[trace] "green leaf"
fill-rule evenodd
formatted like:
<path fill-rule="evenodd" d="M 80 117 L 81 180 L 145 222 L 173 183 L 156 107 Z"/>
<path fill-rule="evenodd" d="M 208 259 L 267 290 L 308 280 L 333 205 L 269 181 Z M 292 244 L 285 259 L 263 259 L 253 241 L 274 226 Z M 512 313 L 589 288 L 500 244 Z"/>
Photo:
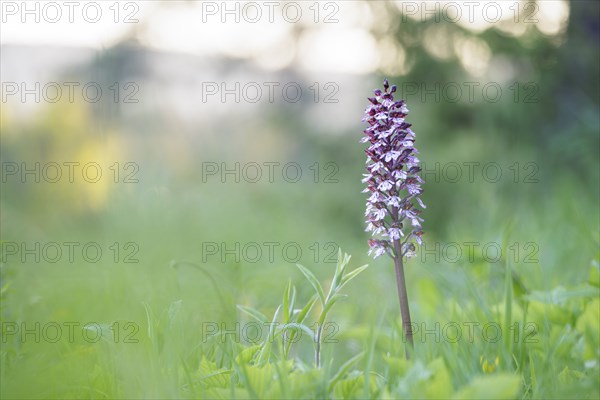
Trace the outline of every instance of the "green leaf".
<path fill-rule="evenodd" d="M 340 299 L 347 297 L 347 295 L 340 294 L 336 293 L 337 294 L 334 294 L 332 298 L 330 298 L 322 311 L 319 320 L 319 325 L 323 324 L 325 321 L 327 315 L 330 310 L 336 302 Z"/>
<path fill-rule="evenodd" d="M 315 340 L 315 335 L 313 331 L 307 326 L 303 324 L 297 323 L 288 323 L 283 326 L 282 330 L 284 330 L 290 328 L 295 328 L 303 331 L 308 334 L 312 341 L 314 342 Z"/>
<path fill-rule="evenodd" d="M 344 261 L 342 258 L 342 252 L 340 247 L 338 250 L 338 256 L 336 268 L 335 272 L 330 289 L 329 295 L 330 293 L 330 296 L 333 290 L 333 289 L 337 287 L 342 279 L 345 267 Z"/>
<path fill-rule="evenodd" d="M 93 332 L 95 337 L 101 336 L 99 337 L 109 343 L 114 343 L 115 341 L 113 338 L 114 332 L 113 334 L 112 328 L 113 324 L 105 323 L 92 323 L 84 326 L 82 329 Z"/>
<path fill-rule="evenodd" d="M 182 300 L 181 299 L 171 303 L 168 310 L 168 317 L 169 325 L 171 325 L 175 317 L 178 313 L 181 308 L 182 304 Z"/>
<path fill-rule="evenodd" d="M 342 280 L 340 288 L 344 286 L 351 280 L 367 268 L 368 268 L 368 264 L 357 268 L 354 270 L 345 275 Z"/>
<path fill-rule="evenodd" d="M 229 386 L 230 380 L 230 376 L 233 371 L 227 370 L 221 370 L 202 377 L 201 380 L 202 383 L 209 387 L 216 387 L 225 388 Z"/>
<path fill-rule="evenodd" d="M 267 364 L 271 354 L 272 345 L 272 341 L 268 339 L 264 341 L 258 354 L 256 365 L 261 366 L 263 366 Z"/>
<path fill-rule="evenodd" d="M 533 390 L 537 390 L 537 376 L 535 370 L 535 363 L 533 357 L 533 353 L 531 352 L 530 351 L 529 356 L 530 374 L 531 382 L 531 386 Z"/>
<path fill-rule="evenodd" d="M 317 298 L 315 294 L 304 307 L 298 314 L 296 320 L 298 323 L 302 323 L 312 308 L 315 303 Z"/>
<path fill-rule="evenodd" d="M 570 369 L 566 365 L 563 370 L 558 374 L 558 380 L 562 386 L 567 386 L 572 385 L 577 382 L 585 379 L 586 375 L 579 371 Z"/>
<path fill-rule="evenodd" d="M 154 340 L 154 336 L 155 323 L 156 319 L 152 310 L 148 304 L 144 302 L 142 303 L 145 309 L 147 320 L 147 331 L 148 337 L 152 340 Z"/>
<path fill-rule="evenodd" d="M 291 281 L 288 281 L 288 284 L 285 291 L 284 290 L 283 302 L 284 322 L 286 323 L 290 321 L 290 318 L 293 314 L 296 292 L 295 286 L 292 285 Z"/>
<path fill-rule="evenodd" d="M 251 307 L 240 305 L 238 303 L 237 307 L 239 310 L 260 322 L 263 323 L 267 322 L 267 317 L 259 311 Z"/>
<path fill-rule="evenodd" d="M 255 346 L 248 347 L 243 350 L 236 356 L 235 360 L 237 364 L 250 364 L 253 359 L 261 349 L 261 345 L 253 345 Z"/>
<path fill-rule="evenodd" d="M 542 326 L 544 325 L 545 321 L 549 321 L 553 324 L 556 324 L 561 326 L 572 323 L 573 317 L 573 313 L 566 307 L 550 303 L 546 303 L 534 300 L 530 300 L 528 304 L 528 319 Z M 536 330 L 538 329 L 536 325 Z"/>
<path fill-rule="evenodd" d="M 265 365 L 268 361 L 270 357 L 272 347 L 274 339 L 274 334 L 277 320 L 279 313 L 281 309 L 281 304 L 276 310 L 273 317 L 272 321 L 270 325 L 268 337 L 266 339 L 263 343 L 263 346 L 259 354 L 257 364 L 261 366 Z"/>
<path fill-rule="evenodd" d="M 561 286 L 559 286 L 550 291 L 532 291 L 530 295 L 526 296 L 526 299 L 532 301 L 538 301 L 544 303 L 556 305 L 563 305 L 567 300 L 579 298 L 596 297 L 600 295 L 600 291 L 595 287 L 585 287 L 568 290 Z"/>
<path fill-rule="evenodd" d="M 11 282 L 7 282 L 0 290 L 0 296 L 2 296 L 7 292 L 11 285 Z"/>
<path fill-rule="evenodd" d="M 314 295 L 309 301 L 304 307 L 304 308 L 299 311 L 296 320 L 298 325 L 301 325 L 304 320 L 312 308 L 316 301 L 317 297 L 318 296 Z M 292 344 L 292 341 L 295 337 L 295 333 L 290 331 L 288 338 L 289 341 L 286 346 L 287 352 Z M 310 330 L 310 335 L 313 339 L 314 343 L 314 333 Z"/>
<path fill-rule="evenodd" d="M 205 387 L 218 387 L 223 388 L 227 387 L 230 381 L 229 375 L 233 372 L 231 370 L 223 369 L 219 369 L 214 362 L 208 360 L 203 356 L 200 361 L 199 369 L 200 381 Z"/>
<path fill-rule="evenodd" d="M 361 352 L 348 360 L 340 367 L 336 373 L 329 382 L 328 388 L 329 392 L 331 392 L 335 384 L 348 373 L 349 370 L 363 357 L 365 353 Z"/>
<path fill-rule="evenodd" d="M 585 361 L 596 361 L 600 347 L 600 299 L 596 298 L 586 305 L 584 311 L 577 320 L 575 327 L 576 330 L 584 335 L 583 352 L 582 356 Z"/>
<path fill-rule="evenodd" d="M 487 399 L 502 400 L 516 399 L 519 393 L 520 385 L 520 377 L 515 375 L 504 373 L 501 373 L 486 377 L 480 377 L 476 378 L 468 385 L 455 394 L 454 399 L 472 399 L 483 400 Z"/>
<path fill-rule="evenodd" d="M 258 398 L 267 398 L 269 390 L 274 381 L 274 372 L 272 364 L 267 364 L 263 366 L 244 366 L 243 370 L 246 380 L 246 384 L 251 392 L 255 393 Z"/>
<path fill-rule="evenodd" d="M 323 305 L 324 303 L 325 305 L 325 297 L 324 292 L 321 285 L 317 279 L 312 272 L 305 267 L 299 264 L 296 264 L 296 265 L 304 275 L 315 290 L 321 301 Z"/>
<path fill-rule="evenodd" d="M 364 375 L 354 377 L 350 378 L 339 381 L 334 387 L 333 392 L 335 398 L 340 398 L 345 399 L 356 398 L 359 390 L 364 386 Z"/>
<path fill-rule="evenodd" d="M 334 398 L 341 398 L 345 399 L 362 398 L 358 396 L 358 392 L 365 388 L 366 380 L 364 374 L 357 375 L 359 371 L 354 371 L 349 378 L 339 381 L 333 388 L 333 394 Z M 369 398 L 377 398 L 377 392 L 378 386 L 376 377 L 372 375 L 368 377 Z"/>
<path fill-rule="evenodd" d="M 424 393 L 427 398 L 434 399 L 443 398 L 447 396 L 447 394 L 453 391 L 453 386 L 451 377 L 444 363 L 443 359 L 440 357 L 435 359 L 427 365 L 428 370 L 432 372 L 433 375 L 428 379 L 427 384 L 424 388 Z"/>
<path fill-rule="evenodd" d="M 343 259 L 341 259 L 341 263 L 340 270 L 342 276 L 351 259 L 351 256 L 348 254 L 344 254 L 343 257 Z M 341 255 L 341 248 L 340 250 L 340 257 Z"/>
<path fill-rule="evenodd" d="M 340 272 L 340 276 L 341 275 L 343 271 L 341 271 L 343 264 L 342 255 L 342 251 L 340 246 L 338 249 L 338 253 L 336 269 L 337 272 Z"/>
<path fill-rule="evenodd" d="M 279 314 L 281 310 L 281 304 L 276 310 L 273 317 L 272 322 L 269 329 L 269 335 L 271 339 L 274 335 L 276 324 Z"/>

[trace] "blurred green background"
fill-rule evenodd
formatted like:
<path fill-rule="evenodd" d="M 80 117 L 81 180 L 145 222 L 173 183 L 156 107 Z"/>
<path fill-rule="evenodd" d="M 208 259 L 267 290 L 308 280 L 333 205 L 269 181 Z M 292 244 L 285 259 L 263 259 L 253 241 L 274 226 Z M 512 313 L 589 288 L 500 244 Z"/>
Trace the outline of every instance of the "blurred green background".
<path fill-rule="evenodd" d="M 579 288 L 598 264 L 599 224 L 599 4 L 594 1 L 514 2 L 521 14 L 503 4 L 501 21 L 452 22 L 442 1 L 439 17 L 423 17 L 420 2 L 320 2 L 318 23 L 309 3 L 301 3 L 304 19 L 290 24 L 275 13 L 275 23 L 222 22 L 214 15 L 203 25 L 202 2 L 140 2 L 139 23 L 118 25 L 120 35 L 89 47 L 75 42 L 44 43 L 43 23 L 35 40 L 19 40 L 19 27 L 4 23 L 2 48 L 1 161 L 2 321 L 29 324 L 64 321 L 137 324 L 140 343 L 86 343 L 82 340 L 36 343 L 2 331 L 2 397 L 181 397 L 180 386 L 170 367 L 183 359 L 193 365 L 203 347 L 203 323 L 247 321 L 235 306 L 247 304 L 271 316 L 289 279 L 298 285 L 300 298 L 309 299 L 310 288 L 281 248 L 290 242 L 302 249 L 300 260 L 325 283 L 332 276 L 338 247 L 353 256 L 352 264 L 372 266 L 345 289 L 350 298 L 336 306 L 330 319 L 339 325 L 338 344 L 326 345 L 324 352 L 340 363 L 361 348 L 370 329 L 397 326 L 399 315 L 391 260 L 369 258 L 363 219 L 365 198 L 360 181 L 365 161 L 361 119 L 368 97 L 386 76 L 407 102 L 421 157 L 426 166 L 424 226 L 426 250 L 407 263 L 407 282 L 414 321 L 502 321 L 505 270 L 510 264 L 521 296 Z M 592 369 L 581 349 L 551 350 L 551 327 L 557 325 L 558 332 L 572 329 L 586 302 L 579 298 L 579 306 L 558 302 L 566 320 L 558 323 L 544 313 L 539 348 L 532 352 L 542 365 L 537 385 L 523 391 L 523 397 L 598 396 L 598 352 L 591 351 Z M 65 95 L 56 103 L 8 94 L 10 83 L 94 82 L 104 88 L 100 102 L 85 101 L 78 87 L 72 102 Z M 203 98 L 210 82 L 231 88 L 254 81 L 265 90 L 258 103 L 219 94 Z M 151 339 L 148 309 L 160 319 L 177 300 L 182 300 L 175 328 L 157 344 Z M 494 357 L 502 352 L 489 342 L 482 353 L 463 358 L 452 374 L 455 387 L 466 383 L 479 369 L 479 355 Z M 76 167 L 73 183 L 68 181 L 63 162 L 98 163 L 103 174 L 99 182 L 87 182 Z M 97 243 L 103 252 L 98 262 L 87 262 L 77 246 L 72 263 L 67 257 L 64 242 Z M 23 165 L 33 166 L 63 165 L 60 182 L 20 175 Z M 56 263 L 24 255 L 23 247 L 32 248 L 58 242 L 64 252 Z M 454 242 L 465 252 L 467 242 L 478 242 L 472 259 L 465 254 L 457 260 L 439 250 Z M 223 255 L 237 244 L 259 243 L 263 253 L 254 263 L 254 254 Z M 554 378 L 566 367 L 589 374 L 588 378 L 563 385 Z M 292 81 L 303 89 L 299 102 L 286 101 L 279 88 Z M 298 163 L 303 175 L 297 183 L 281 176 L 281 165 Z M 249 162 L 263 165 L 261 180 L 252 183 L 241 171 Z M 398 345 L 377 344 L 374 366 L 381 366 L 383 353 L 401 354 Z M 490 243 L 502 249 L 502 256 L 490 261 L 481 248 Z M 482 170 L 490 162 L 503 174 L 497 181 Z M 221 175 L 222 162 L 230 169 L 239 163 L 241 176 Z M 265 162 L 277 162 L 273 183 L 267 180 Z M 265 82 L 277 82 L 274 101 L 267 100 Z M 310 344 L 305 343 L 296 356 L 310 363 Z M 273 259 L 268 258 L 266 242 L 277 242 Z M 207 242 L 219 245 L 218 254 L 207 253 Z M 443 350 L 421 343 L 432 356 Z M 501 361 L 503 369 L 511 369 L 510 355 Z M 220 168 L 216 175 L 207 175 L 209 164 Z M 461 179 L 454 179 L 454 165 L 460 165 Z M 467 163 L 477 163 L 471 180 Z M 473 100 L 468 97 L 468 84 L 475 88 Z M 337 22 L 323 22 L 329 13 Z M 457 86 L 463 94 L 454 101 Z"/>

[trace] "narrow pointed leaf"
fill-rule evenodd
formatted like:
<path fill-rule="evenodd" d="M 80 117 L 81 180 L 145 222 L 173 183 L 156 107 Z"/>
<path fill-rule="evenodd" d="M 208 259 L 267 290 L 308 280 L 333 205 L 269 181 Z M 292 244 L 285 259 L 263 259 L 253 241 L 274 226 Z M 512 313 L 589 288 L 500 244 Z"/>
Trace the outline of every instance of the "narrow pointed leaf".
<path fill-rule="evenodd" d="M 174 319 L 179 312 L 181 308 L 182 304 L 182 300 L 180 299 L 175 301 L 170 304 L 168 311 L 168 315 L 169 325 L 171 325 Z"/>
<path fill-rule="evenodd" d="M 361 352 L 350 359 L 342 365 L 330 381 L 328 388 L 330 393 L 333 389 L 334 385 L 342 378 L 346 375 L 350 368 L 363 357 L 365 353 Z"/>
<path fill-rule="evenodd" d="M 288 281 L 288 284 L 284 292 L 283 299 L 284 322 L 288 322 L 289 320 L 290 315 L 289 308 L 290 295 L 291 287 L 291 281 Z"/>
<path fill-rule="evenodd" d="M 315 294 L 309 301 L 305 306 L 298 314 L 296 320 L 298 323 L 302 323 L 312 308 L 315 303 L 317 298 Z"/>
<path fill-rule="evenodd" d="M 348 296 L 338 293 L 333 295 L 331 299 L 330 298 L 328 302 L 321 313 L 319 320 L 319 324 L 323 324 L 328 313 L 335 303 L 339 300 Z"/>
<path fill-rule="evenodd" d="M 299 264 L 296 264 L 296 265 L 314 288 L 322 303 L 323 304 L 325 304 L 325 297 L 324 292 L 321 285 L 317 279 L 312 272 L 305 267 Z"/>
<path fill-rule="evenodd" d="M 237 305 L 238 310 L 239 310 L 251 317 L 262 323 L 268 322 L 267 321 L 267 317 L 259 311 L 251 307 L 241 305 Z"/>
<path fill-rule="evenodd" d="M 368 268 L 368 264 L 357 268 L 354 270 L 345 275 L 342 280 L 340 288 L 344 286 L 351 280 L 367 268 Z"/>
<path fill-rule="evenodd" d="M 284 330 L 290 328 L 296 328 L 308 334 L 312 341 L 314 342 L 315 340 L 315 335 L 313 331 L 307 326 L 303 324 L 295 323 L 288 323 L 290 324 L 285 324 L 283 327 Z"/>

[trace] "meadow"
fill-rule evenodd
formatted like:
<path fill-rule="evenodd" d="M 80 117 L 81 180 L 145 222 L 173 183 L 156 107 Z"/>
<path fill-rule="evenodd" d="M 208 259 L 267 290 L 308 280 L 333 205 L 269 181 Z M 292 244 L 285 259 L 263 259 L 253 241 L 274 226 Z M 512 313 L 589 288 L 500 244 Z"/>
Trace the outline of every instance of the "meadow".
<path fill-rule="evenodd" d="M 309 161 L 302 164 L 306 178 L 292 183 L 293 177 L 251 182 L 241 176 L 213 174 L 212 166 L 193 160 L 188 177 L 173 173 L 166 160 L 136 158 L 140 169 L 135 175 L 122 164 L 119 178 L 104 164 L 107 190 L 89 182 L 31 182 L 14 181 L 3 188 L 2 333 L 2 398 L 598 398 L 598 296 L 599 290 L 597 193 L 570 171 L 555 170 L 531 153 L 498 159 L 487 143 L 472 141 L 467 133 L 452 146 L 439 147 L 424 137 L 420 149 L 426 166 L 424 244 L 406 264 L 409 298 L 415 326 L 415 348 L 409 361 L 404 359 L 406 343 L 402 333 L 391 259 L 368 257 L 363 218 L 365 196 L 360 181 L 364 161 L 358 134 L 290 145 L 297 156 L 321 148 L 318 180 Z M 338 251 L 352 255 L 344 273 L 365 264 L 370 265 L 339 291 L 342 295 L 322 321 L 321 367 L 315 367 L 315 328 L 324 307 L 314 285 L 295 264 L 306 266 L 327 293 L 340 262 Z M 459 183 L 449 169 L 436 171 L 435 164 L 472 159 L 455 157 L 466 146 L 479 155 L 482 166 L 491 161 L 503 167 L 503 178 L 464 173 Z M 94 137 L 69 138 L 74 160 Z M 327 160 L 334 160 L 338 168 L 328 182 L 323 182 Z M 523 160 L 535 160 L 535 176 L 523 168 Z M 4 142 L 18 150 L 20 136 L 6 137 Z M 62 155 L 69 151 L 57 136 L 54 141 Z M 101 203 L 90 211 L 86 194 Z M 508 168 L 520 161 L 521 177 Z M 43 153 L 31 153 L 29 160 L 43 159 Z M 290 153 L 280 159 L 282 165 L 295 157 Z M 144 153 L 142 141 L 130 147 Z M 50 122 L 40 137 L 54 131 Z"/>
<path fill-rule="evenodd" d="M 233 44 L 246 38 L 230 25 L 236 39 L 227 38 L 217 23 L 210 38 L 217 55 L 184 55 L 148 45 L 146 35 L 172 14 L 139 15 L 141 22 L 120 39 L 89 52 L 2 42 L 2 83 L 28 73 L 40 81 L 47 71 L 61 70 L 52 80 L 95 84 L 105 89 L 102 100 L 19 102 L 18 95 L 2 101 L 0 145 L 0 399 L 600 399 L 600 141 L 597 2 L 556 2 L 554 20 L 540 11 L 538 25 L 513 22 L 512 17 L 480 30 L 445 20 L 406 18 L 397 2 L 338 2 L 341 23 L 326 29 L 315 22 L 293 25 L 283 46 L 270 51 Z M 397 98 L 405 98 L 423 171 L 423 243 L 404 264 L 415 346 L 409 346 L 402 325 L 392 259 L 368 256 L 370 235 L 365 230 L 365 154 L 363 112 L 385 77 L 402 89 Z M 209 80 L 232 86 L 248 81 L 293 83 L 304 90 L 302 101 L 235 101 L 199 92 Z M 310 41 L 313 27 L 325 40 L 370 37 L 381 58 L 372 57 L 373 68 L 353 71 L 366 63 L 344 61 L 355 51 L 370 57 L 365 41 L 325 49 Z M 445 89 L 464 88 L 477 82 L 477 97 L 453 100 Z M 294 55 L 287 64 L 274 68 L 269 59 L 289 48 Z M 45 51 L 77 61 L 60 70 Z M 187 2 L 172 13 L 193 13 L 195 2 Z M 502 95 L 490 98 L 481 87 L 500 87 Z M 275 24 L 256 37 L 282 35 Z M 191 33 L 176 43 L 206 43 Z M 127 103 L 117 96 L 116 88 L 138 101 Z M 36 61 L 38 54 L 46 54 L 48 64 Z"/>

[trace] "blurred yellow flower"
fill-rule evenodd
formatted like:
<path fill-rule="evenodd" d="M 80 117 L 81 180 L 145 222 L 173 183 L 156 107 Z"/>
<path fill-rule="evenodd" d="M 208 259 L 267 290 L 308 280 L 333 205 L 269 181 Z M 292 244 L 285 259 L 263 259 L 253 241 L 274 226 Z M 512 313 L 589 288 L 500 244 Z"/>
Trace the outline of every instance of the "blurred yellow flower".
<path fill-rule="evenodd" d="M 495 371 L 499 364 L 499 358 L 496 356 L 493 362 L 493 363 L 489 361 L 487 357 L 481 356 L 480 357 L 480 362 L 482 369 L 483 373 L 492 373 Z"/>

